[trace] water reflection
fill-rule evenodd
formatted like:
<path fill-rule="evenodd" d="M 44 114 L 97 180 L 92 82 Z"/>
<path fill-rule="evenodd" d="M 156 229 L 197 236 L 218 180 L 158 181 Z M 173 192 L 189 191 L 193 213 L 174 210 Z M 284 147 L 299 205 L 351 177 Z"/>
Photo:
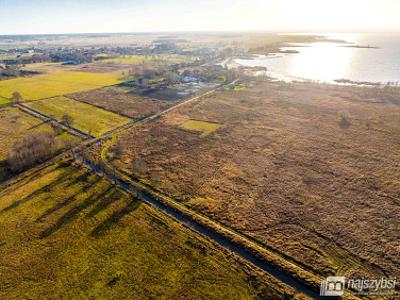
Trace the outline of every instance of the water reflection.
<path fill-rule="evenodd" d="M 389 81 L 400 81 L 400 34 L 396 33 L 378 34 L 333 34 L 327 35 L 332 39 L 336 39 L 345 40 L 361 46 L 376 46 L 379 48 L 359 48 L 343 47 L 347 44 L 331 43 L 314 43 L 303 45 L 306 47 L 289 47 L 285 49 L 298 50 L 301 53 L 293 54 L 280 54 L 273 56 L 266 57 L 264 56 L 254 60 L 237 60 L 238 63 L 248 66 L 260 66 L 267 67 L 270 76 L 285 80 L 300 79 L 309 79 L 327 82 L 332 82 L 338 79 L 348 79 L 356 81 L 361 81 L 380 82 L 385 83 Z"/>
<path fill-rule="evenodd" d="M 285 58 L 287 61 L 287 66 L 286 70 L 293 76 L 297 77 L 323 81 L 326 82 L 331 82 L 336 79 L 348 78 L 352 59 L 352 52 L 350 48 L 342 47 L 338 44 L 328 43 L 315 43 L 310 47 L 301 48 L 301 53 L 290 55 Z M 297 48 L 289 48 L 293 50 Z"/>

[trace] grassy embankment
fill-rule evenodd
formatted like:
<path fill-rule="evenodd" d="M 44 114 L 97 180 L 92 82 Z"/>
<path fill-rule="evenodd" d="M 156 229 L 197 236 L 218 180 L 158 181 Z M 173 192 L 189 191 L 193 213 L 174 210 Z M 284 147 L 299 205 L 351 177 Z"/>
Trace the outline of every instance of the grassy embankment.
<path fill-rule="evenodd" d="M 178 299 L 198 298 L 209 299 L 257 299 L 294 297 L 294 292 L 272 278 L 258 272 L 228 253 L 144 203 L 137 200 L 90 171 L 63 163 L 50 166 L 40 170 L 32 170 L 6 187 L 0 188 L 0 278 L 0 298 L 18 298 L 47 299 L 63 298 L 98 299 L 134 298 L 147 299 L 161 298 Z"/>

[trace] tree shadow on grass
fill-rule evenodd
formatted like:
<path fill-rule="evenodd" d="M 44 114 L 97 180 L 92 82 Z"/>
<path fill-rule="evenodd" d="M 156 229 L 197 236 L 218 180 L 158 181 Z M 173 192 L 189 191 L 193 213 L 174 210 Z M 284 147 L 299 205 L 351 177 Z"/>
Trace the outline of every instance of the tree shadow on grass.
<path fill-rule="evenodd" d="M 0 214 L 5 213 L 11 210 L 16 208 L 34 198 L 42 194 L 43 193 L 49 193 L 52 189 L 55 186 L 63 183 L 69 180 L 70 172 L 65 172 L 61 174 L 56 178 L 56 179 L 49 184 L 46 185 L 34 191 L 25 197 L 14 202 L 0 211 Z"/>
<path fill-rule="evenodd" d="M 100 224 L 91 232 L 91 236 L 94 237 L 98 237 L 104 234 L 112 228 L 113 226 L 117 225 L 118 221 L 122 219 L 123 217 L 136 210 L 140 206 L 142 202 L 141 201 L 136 199 L 132 199 L 126 206 L 118 210 L 113 213 L 105 220 Z"/>
<path fill-rule="evenodd" d="M 106 209 L 112 204 L 118 201 L 122 196 L 122 194 L 120 190 L 119 189 L 115 189 L 108 195 L 89 212 L 86 216 L 86 218 L 91 218 L 95 216 L 102 211 Z"/>
<path fill-rule="evenodd" d="M 37 124 L 32 126 L 25 131 L 28 131 L 41 127 L 41 126 L 46 124 L 50 122 L 49 120 L 45 120 L 47 121 L 43 121 Z"/>
<path fill-rule="evenodd" d="M 0 197 L 2 197 L 8 194 L 16 189 L 16 185 L 18 189 L 23 187 L 35 180 L 41 177 L 43 177 L 53 172 L 58 169 L 62 168 L 58 165 L 55 169 L 51 168 L 42 168 L 32 171 L 34 172 L 26 177 L 22 175 L 21 177 L 17 177 L 13 183 L 5 188 L 0 192 Z M 66 173 L 70 174 L 72 172 L 72 168 L 71 170 L 66 171 Z M 70 167 L 70 164 L 66 165 Z"/>
<path fill-rule="evenodd" d="M 52 207 L 47 210 L 40 216 L 36 219 L 36 222 L 39 222 L 46 218 L 52 214 L 65 207 L 72 203 L 73 203 L 77 196 L 86 190 L 93 187 L 94 185 L 100 181 L 100 177 L 96 177 L 95 181 L 85 185 L 72 195 L 63 201 L 56 204 Z M 70 184 L 67 185 L 70 186 Z"/>
<path fill-rule="evenodd" d="M 98 194 L 94 195 L 92 195 L 83 201 L 83 202 L 76 206 L 71 209 L 67 212 L 60 218 L 58 220 L 54 225 L 45 230 L 40 234 L 40 238 L 46 238 L 48 237 L 69 223 L 77 218 L 80 212 L 97 202 L 99 200 L 103 198 L 113 187 L 108 187 L 106 190 Z"/>
<path fill-rule="evenodd" d="M 89 182 L 89 179 L 92 174 L 94 173 L 87 171 L 85 172 L 74 179 L 68 184 L 67 183 L 66 188 L 70 187 L 78 183 L 85 182 Z"/>

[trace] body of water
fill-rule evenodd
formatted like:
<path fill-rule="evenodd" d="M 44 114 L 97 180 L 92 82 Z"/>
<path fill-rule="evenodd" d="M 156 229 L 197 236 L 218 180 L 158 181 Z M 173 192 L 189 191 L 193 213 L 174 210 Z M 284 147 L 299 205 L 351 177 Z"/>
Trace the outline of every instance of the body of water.
<path fill-rule="evenodd" d="M 371 48 L 353 48 L 346 44 L 338 43 L 323 42 L 304 44 L 298 44 L 293 47 L 282 48 L 285 50 L 295 50 L 300 52 L 293 54 L 283 54 L 279 53 L 267 56 L 261 55 L 256 59 L 241 59 L 235 60 L 240 64 L 248 66 L 262 66 L 268 68 L 268 76 L 286 80 L 301 79 L 306 79 L 332 83 L 334 80 L 343 79 L 348 79 L 354 81 L 358 81 L 379 82 L 383 83 L 390 82 L 400 82 L 400 33 L 391 33 L 329 34 L 318 33 L 317 35 L 323 35 L 333 39 L 345 40 L 353 45 L 377 47 L 377 49 Z"/>

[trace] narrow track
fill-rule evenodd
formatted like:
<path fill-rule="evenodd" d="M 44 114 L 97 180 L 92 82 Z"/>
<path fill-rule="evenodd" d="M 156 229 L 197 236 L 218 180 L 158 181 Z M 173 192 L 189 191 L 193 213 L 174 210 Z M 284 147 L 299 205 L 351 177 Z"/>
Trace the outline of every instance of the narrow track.
<path fill-rule="evenodd" d="M 287 285 L 313 299 L 323 299 L 318 293 L 300 281 L 293 277 L 288 273 L 283 271 L 268 263 L 258 258 L 247 249 L 234 243 L 222 235 L 216 232 L 210 228 L 203 225 L 186 215 L 181 213 L 166 205 L 151 195 L 137 188 L 128 182 L 107 172 L 93 163 L 83 159 L 82 157 L 76 157 L 77 160 L 97 174 L 101 175 L 110 180 L 123 189 L 131 193 L 134 193 L 135 197 L 155 207 L 176 220 L 184 224 L 199 234 L 204 236 L 218 244 L 222 247 L 234 253 L 277 279 Z"/>
<path fill-rule="evenodd" d="M 181 213 L 166 205 L 144 191 L 137 188 L 128 182 L 109 173 L 92 163 L 80 157 L 74 157 L 79 161 L 94 172 L 103 176 L 114 182 L 123 189 L 134 194 L 141 200 L 155 207 L 175 219 L 184 224 L 196 232 L 210 239 L 224 248 L 232 252 L 289 286 L 313 299 L 323 299 L 318 293 L 291 275 L 258 258 L 247 249 L 239 245 L 234 243 L 222 235 L 192 219 L 188 216 Z M 91 145 L 109 138 L 115 134 L 122 132 L 130 128 L 156 119 L 169 112 L 189 103 L 196 101 L 205 96 L 210 95 L 217 91 L 222 86 L 220 85 L 212 90 L 182 102 L 161 112 L 136 122 L 132 122 L 111 131 L 97 138 L 92 137 L 74 128 L 68 127 L 52 118 L 21 104 L 16 104 L 17 107 L 39 118 L 56 122 L 58 125 L 72 133 L 89 139 L 79 144 L 76 148 L 86 145 Z M 67 151 L 65 151 L 50 161 L 52 161 L 66 155 Z M 49 162 L 43 163 L 48 164 Z"/>
<path fill-rule="evenodd" d="M 133 192 L 139 199 L 155 207 L 175 219 L 184 224 L 196 232 L 212 240 L 224 248 L 238 255 L 247 261 L 289 286 L 313 299 L 322 299 L 317 292 L 306 285 L 289 274 L 278 269 L 272 265 L 256 257 L 248 250 L 241 246 L 236 244 L 209 228 L 197 222 L 191 218 L 177 211 L 161 202 L 146 192 L 135 187 L 128 182 L 116 176 L 109 173 L 92 163 L 80 157 L 75 158 L 95 173 L 102 175 L 115 183 L 122 188 L 129 192 Z M 100 137 L 88 142 L 91 144 L 108 138 L 113 135 L 128 129 L 156 119 L 189 103 L 199 100 L 205 96 L 215 93 L 222 85 L 220 85 L 215 88 L 203 94 L 187 100 L 161 112 L 143 119 L 137 122 L 127 124 L 112 131 Z M 235 80 L 232 84 L 236 82 Z"/>
<path fill-rule="evenodd" d="M 66 125 L 51 117 L 31 108 L 23 104 L 19 103 L 14 105 L 17 107 L 21 110 L 29 114 L 41 119 L 45 121 L 51 121 L 55 123 L 60 127 L 74 135 L 84 138 L 94 138 L 94 137 L 79 130 L 75 128 L 67 126 Z"/>

